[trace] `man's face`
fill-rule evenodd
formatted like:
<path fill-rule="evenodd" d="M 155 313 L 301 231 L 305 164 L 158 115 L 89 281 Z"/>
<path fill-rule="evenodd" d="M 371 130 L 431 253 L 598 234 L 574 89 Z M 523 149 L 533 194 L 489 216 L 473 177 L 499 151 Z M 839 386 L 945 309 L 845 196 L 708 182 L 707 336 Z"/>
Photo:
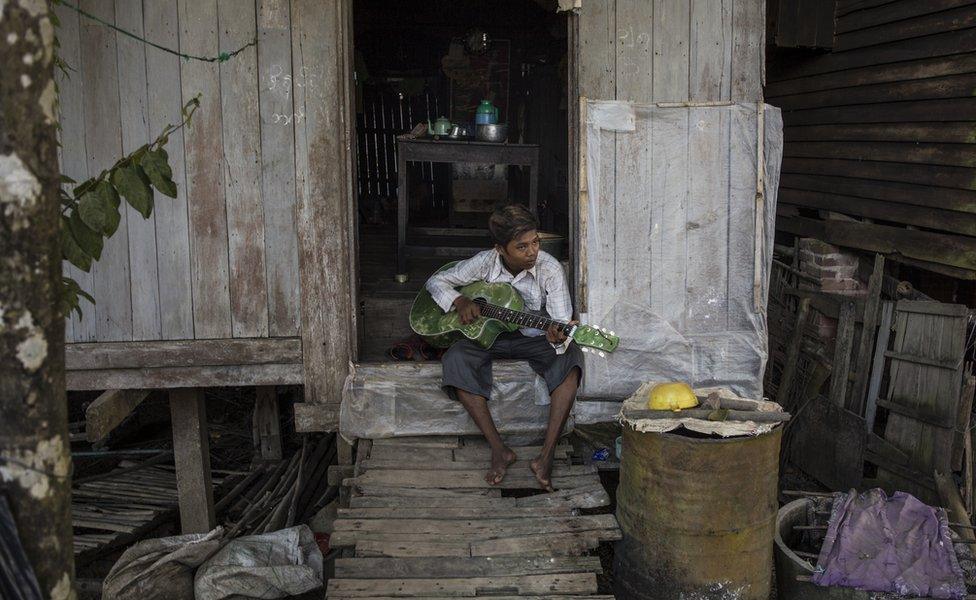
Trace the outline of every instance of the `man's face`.
<path fill-rule="evenodd" d="M 538 257 L 540 246 L 540 239 L 537 230 L 531 230 L 516 237 L 503 247 L 499 245 L 495 245 L 509 269 L 517 273 L 522 271 L 531 269 L 535 264 Z"/>

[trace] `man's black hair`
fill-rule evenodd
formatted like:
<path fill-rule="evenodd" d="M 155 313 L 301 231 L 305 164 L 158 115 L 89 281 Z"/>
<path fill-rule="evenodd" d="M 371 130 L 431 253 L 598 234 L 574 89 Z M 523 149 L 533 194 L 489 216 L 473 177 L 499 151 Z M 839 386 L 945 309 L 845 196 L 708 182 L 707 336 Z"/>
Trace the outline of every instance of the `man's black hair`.
<path fill-rule="evenodd" d="M 494 209 L 489 219 L 488 227 L 492 238 L 496 244 L 505 247 L 511 240 L 515 239 L 529 231 L 538 229 L 539 225 L 537 218 L 526 208 L 520 204 L 511 204 Z"/>

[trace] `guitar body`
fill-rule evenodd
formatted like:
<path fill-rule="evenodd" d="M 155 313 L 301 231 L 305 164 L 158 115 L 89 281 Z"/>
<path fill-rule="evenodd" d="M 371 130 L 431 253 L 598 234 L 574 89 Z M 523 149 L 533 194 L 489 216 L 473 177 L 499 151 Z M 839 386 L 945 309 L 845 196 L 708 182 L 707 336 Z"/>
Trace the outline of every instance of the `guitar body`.
<path fill-rule="evenodd" d="M 409 320 L 412 329 L 433 346 L 445 348 L 460 339 L 465 338 L 477 341 L 483 348 L 489 348 L 501 332 L 519 330 L 519 326 L 491 318 L 480 317 L 471 324 L 462 325 L 456 311 L 445 313 L 436 303 L 425 287 L 420 291 L 411 308 Z M 507 283 L 490 283 L 478 281 L 456 289 L 463 295 L 473 300 L 481 298 L 492 304 L 514 310 L 522 310 L 525 302 L 515 288 Z M 449 263 L 440 270 L 446 269 L 455 263 Z"/>

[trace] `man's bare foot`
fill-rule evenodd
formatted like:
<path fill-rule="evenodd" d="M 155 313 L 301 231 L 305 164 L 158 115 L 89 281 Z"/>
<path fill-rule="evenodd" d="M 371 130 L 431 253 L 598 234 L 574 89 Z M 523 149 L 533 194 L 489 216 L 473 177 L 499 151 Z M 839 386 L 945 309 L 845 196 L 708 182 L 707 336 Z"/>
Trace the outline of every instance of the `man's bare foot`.
<path fill-rule="evenodd" d="M 517 457 L 515 453 L 505 445 L 500 451 L 492 450 L 491 457 L 491 465 L 489 470 L 485 477 L 486 481 L 491 485 L 498 485 L 502 481 L 509 466 L 516 461 Z"/>
<path fill-rule="evenodd" d="M 554 492 L 551 482 L 551 477 L 553 458 L 552 456 L 545 456 L 540 454 L 539 456 L 530 462 L 530 467 L 539 483 L 541 488 L 549 492 Z"/>

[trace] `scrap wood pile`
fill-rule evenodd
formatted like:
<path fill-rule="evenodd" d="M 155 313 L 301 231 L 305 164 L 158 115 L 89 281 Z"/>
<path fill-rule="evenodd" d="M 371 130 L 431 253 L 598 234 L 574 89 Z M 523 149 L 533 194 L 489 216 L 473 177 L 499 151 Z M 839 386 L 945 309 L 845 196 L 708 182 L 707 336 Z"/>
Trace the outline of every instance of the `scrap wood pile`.
<path fill-rule="evenodd" d="M 539 447 L 513 447 L 518 457 L 499 486 L 491 486 L 483 479 L 489 466 L 489 449 L 482 439 L 450 437 L 423 437 L 359 442 L 355 467 L 344 482 L 350 493 L 348 508 L 339 508 L 330 543 L 345 553 L 335 562 L 335 577 L 328 582 L 328 598 L 411 596 L 542 595 L 599 598 L 596 575 L 603 572 L 598 556 L 585 556 L 602 543 L 620 539 L 620 529 L 613 514 L 580 514 L 585 509 L 607 506 L 611 501 L 592 465 L 574 464 L 570 446 L 558 446 L 552 480 L 556 492 L 542 493 L 528 463 L 539 452 Z"/>
<path fill-rule="evenodd" d="M 327 475 L 329 466 L 334 462 L 336 455 L 335 434 L 316 437 L 306 436 L 303 440 L 301 450 L 295 453 L 288 459 L 258 465 L 214 505 L 218 513 L 226 509 L 226 514 L 222 519 L 227 525 L 229 537 L 270 532 L 290 527 L 308 520 L 318 511 L 337 497 L 339 488 L 329 485 Z"/>
<path fill-rule="evenodd" d="M 971 311 L 966 306 L 937 302 L 887 273 L 883 256 L 875 256 L 873 262 L 861 259 L 861 289 L 842 294 L 817 290 L 818 280 L 802 264 L 803 251 L 797 248 L 792 264 L 774 259 L 769 302 L 770 367 L 767 371 L 766 392 L 794 416 L 785 429 L 783 458 L 831 490 L 880 487 L 888 491 L 903 490 L 932 505 L 941 505 L 945 495 L 938 485 L 936 474 L 958 474 L 968 515 L 972 515 L 974 502 L 973 448 L 970 423 L 976 381 L 969 358 L 974 337 Z"/>
<path fill-rule="evenodd" d="M 162 464 L 160 458 L 171 459 L 171 455 L 164 454 L 140 463 L 123 462 L 120 468 L 110 472 L 77 480 L 73 483 L 71 508 L 75 562 L 83 566 L 109 550 L 131 543 L 161 524 L 176 517 L 178 503 L 175 473 L 171 465 Z M 225 477 L 216 472 L 212 477 L 213 486 L 220 487 Z"/>
<path fill-rule="evenodd" d="M 212 471 L 217 519 L 226 524 L 227 538 L 276 531 L 306 521 L 338 495 L 338 487 L 328 485 L 327 470 L 336 457 L 335 435 L 325 435 L 320 437 L 306 436 L 300 450 L 284 460 L 257 463 L 248 471 Z M 109 472 L 76 480 L 72 489 L 72 516 L 76 562 L 83 565 L 110 551 L 127 545 L 147 535 L 164 522 L 175 520 L 178 513 L 178 496 L 175 472 L 168 452 L 140 463 L 123 462 L 119 468 Z"/>

